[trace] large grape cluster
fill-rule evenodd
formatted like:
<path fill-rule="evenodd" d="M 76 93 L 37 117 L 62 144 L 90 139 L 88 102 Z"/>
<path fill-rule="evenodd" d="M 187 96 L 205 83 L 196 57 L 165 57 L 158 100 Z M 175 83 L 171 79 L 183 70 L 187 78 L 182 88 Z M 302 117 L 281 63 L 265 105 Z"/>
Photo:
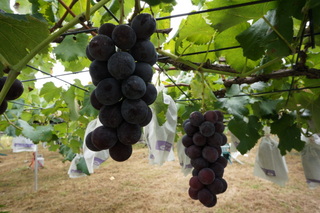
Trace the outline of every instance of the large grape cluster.
<path fill-rule="evenodd" d="M 223 179 L 224 169 L 227 165 L 227 159 L 221 155 L 222 151 L 221 147 L 227 143 L 227 137 L 223 132 L 225 128 L 223 122 L 224 116 L 219 110 L 211 110 L 204 113 L 197 111 L 192 112 L 187 120 L 183 124 L 185 134 L 182 139 L 182 143 L 185 147 L 185 153 L 190 158 L 190 162 L 193 167 L 192 176 L 189 181 L 189 188 L 188 192 L 190 197 L 193 199 L 198 200 L 206 207 L 212 207 L 216 205 L 217 201 L 217 195 L 226 191 L 227 187 L 227 182 Z"/>
<path fill-rule="evenodd" d="M 87 147 L 93 151 L 99 151 L 108 149 L 111 158 L 119 162 L 127 160 L 132 155 L 132 145 L 138 142 L 141 137 L 142 131 L 142 127 L 146 125 L 151 121 L 152 113 L 149 105 L 153 103 L 157 96 L 157 91 L 155 87 L 151 82 L 153 74 L 153 70 L 152 66 L 156 63 L 158 56 L 154 46 L 149 39 L 151 35 L 155 32 L 156 26 L 155 19 L 149 14 L 143 13 L 136 16 L 130 24 L 124 24 L 116 25 L 109 23 L 102 24 L 98 30 L 98 34 L 91 39 L 87 47 L 87 57 L 92 61 L 89 68 L 89 72 L 93 83 L 96 87 L 91 94 L 90 98 L 92 106 L 99 111 L 99 119 L 102 124 L 87 135 L 85 140 Z"/>

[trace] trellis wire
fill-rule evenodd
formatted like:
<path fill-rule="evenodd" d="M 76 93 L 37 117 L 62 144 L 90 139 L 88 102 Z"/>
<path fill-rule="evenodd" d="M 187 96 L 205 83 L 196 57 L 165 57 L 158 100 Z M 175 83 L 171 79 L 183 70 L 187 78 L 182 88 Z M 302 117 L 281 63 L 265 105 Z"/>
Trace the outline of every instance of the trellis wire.
<path fill-rule="evenodd" d="M 175 15 L 167 16 L 156 18 L 157 22 L 159 20 L 169 19 L 178 17 L 185 16 L 193 15 L 202 13 L 211 12 L 222 10 L 224 10 L 234 8 L 247 6 L 257 4 L 270 2 L 275 1 L 277 0 L 261 0 L 259 1 L 250 2 L 238 4 L 226 6 L 215 8 L 204 10 L 192 12 L 180 14 Z"/>
<path fill-rule="evenodd" d="M 87 90 L 76 85 L 62 79 L 55 76 L 51 74 L 41 70 L 30 65 L 25 65 L 28 67 L 38 71 L 44 74 L 49 75 L 49 76 L 57 79 L 72 86 L 87 92 L 89 92 L 89 90 Z"/>

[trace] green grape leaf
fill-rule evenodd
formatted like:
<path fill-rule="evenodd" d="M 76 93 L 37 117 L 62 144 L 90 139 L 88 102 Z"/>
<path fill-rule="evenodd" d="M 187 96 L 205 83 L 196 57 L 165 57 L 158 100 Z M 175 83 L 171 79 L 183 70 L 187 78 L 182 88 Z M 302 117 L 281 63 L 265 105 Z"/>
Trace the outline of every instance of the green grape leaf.
<path fill-rule="evenodd" d="M 216 52 L 216 53 L 218 57 L 224 57 L 226 61 L 226 63 L 239 72 L 248 71 L 254 68 L 258 65 L 258 62 L 247 59 L 243 54 L 243 49 L 241 48 L 232 48 L 234 49 L 230 49 L 219 51 Z M 226 30 L 218 34 L 215 38 L 214 44 L 216 49 L 222 49 L 228 47 L 236 47 L 240 45 L 238 41 L 237 41 L 235 37 L 239 34 L 245 30 L 250 26 L 249 23 L 245 22 L 229 28 Z"/>
<path fill-rule="evenodd" d="M 79 170 L 86 174 L 86 175 L 90 175 L 90 173 L 87 166 L 86 162 L 83 156 L 81 156 L 76 164 L 77 171 L 78 170 Z"/>
<path fill-rule="evenodd" d="M 184 23 L 184 25 L 180 28 L 179 33 L 179 38 L 176 42 L 176 46 L 179 46 L 181 41 L 185 39 L 190 42 L 197 44 L 204 44 L 210 42 L 210 41 L 215 33 L 215 30 L 209 25 L 208 25 L 204 19 L 201 14 L 199 14 L 188 17 Z"/>
<path fill-rule="evenodd" d="M 86 57 L 86 47 L 88 43 L 88 37 L 86 34 L 82 33 L 83 34 L 79 34 L 72 36 L 66 36 L 62 42 L 55 48 L 53 49 L 53 53 L 55 53 L 57 57 L 57 59 L 61 59 L 63 61 L 72 61 L 78 59 L 78 57 Z"/>
<path fill-rule="evenodd" d="M 301 135 L 301 131 L 300 129 L 295 122 L 295 116 L 291 114 L 283 114 L 280 119 L 276 120 L 270 125 L 272 134 L 276 134 L 279 138 L 279 143 L 278 147 L 280 150 L 281 155 L 285 155 L 287 151 L 289 152 L 293 149 L 300 151 L 302 150 L 304 146 L 304 142 L 300 139 Z"/>
<path fill-rule="evenodd" d="M 229 113 L 238 118 L 242 118 L 243 116 L 247 116 L 249 112 L 247 107 L 246 106 L 249 102 L 249 98 L 248 96 L 244 96 L 234 97 L 232 96 L 240 94 L 240 90 L 238 87 L 240 86 L 234 84 L 227 90 L 227 94 L 229 94 L 229 96 L 227 96 L 224 98 L 218 99 L 218 101 L 216 103 L 216 108 L 222 108 L 226 110 Z"/>
<path fill-rule="evenodd" d="M 29 15 L 25 15 L 9 14 L 0 13 L 0 26 L 1 24 L 0 33 L 0 53 L 9 63 L 13 65 L 17 63 L 31 50 L 37 45 L 45 39 L 49 34 L 48 28 L 47 24 Z"/>
<path fill-rule="evenodd" d="M 160 91 L 158 94 L 156 99 L 154 103 L 151 105 L 156 115 L 159 127 L 160 126 L 162 126 L 166 121 L 166 115 L 169 105 L 165 103 L 164 102 L 164 96 L 163 91 Z"/>
<path fill-rule="evenodd" d="M 70 87 L 66 92 L 62 93 L 62 97 L 63 99 L 67 104 L 69 109 L 70 117 L 71 120 L 77 120 L 79 117 L 80 116 L 79 111 L 79 105 L 76 98 L 75 93 L 75 87 L 71 86 Z"/>
<path fill-rule="evenodd" d="M 263 54 L 265 54 L 265 50 L 267 50 L 267 55 L 274 57 L 280 57 L 289 55 L 291 53 L 290 49 L 287 45 L 277 34 L 266 22 L 263 18 L 262 18 L 257 21 L 250 27 L 238 35 L 236 37 L 244 51 L 243 55 L 253 60 L 256 60 L 262 57 Z M 290 45 L 293 37 L 293 22 L 291 18 L 281 13 L 281 10 L 270 10 L 265 17 L 271 24 L 281 35 Z"/>
<path fill-rule="evenodd" d="M 59 99 L 61 95 L 62 89 L 61 87 L 56 87 L 53 82 L 46 82 L 42 87 L 40 91 L 40 96 L 43 96 L 44 98 L 47 102 L 54 101 L 55 99 Z"/>
<path fill-rule="evenodd" d="M 18 125 L 23 128 L 22 132 L 24 136 L 36 143 L 42 142 L 46 142 L 51 140 L 52 136 L 52 132 L 53 128 L 51 125 L 43 126 L 36 126 L 35 128 L 27 123 L 26 121 L 18 119 Z"/>
<path fill-rule="evenodd" d="M 74 153 L 70 147 L 64 144 L 63 144 L 61 145 L 60 145 L 59 149 L 59 153 L 64 156 L 64 161 L 72 161 L 76 154 Z"/>
<path fill-rule="evenodd" d="M 255 115 L 259 117 L 265 117 L 273 115 L 277 113 L 277 105 L 282 101 L 280 100 L 272 100 L 266 99 L 268 100 L 263 100 L 254 102 L 251 106 L 252 106 L 253 111 L 254 115 Z"/>
<path fill-rule="evenodd" d="M 270 3 L 257 4 L 248 6 L 244 6 L 235 8 L 220 10 L 218 11 L 208 12 L 208 18 L 211 22 L 214 28 L 221 32 L 233 26 L 243 22 L 247 22 L 248 20 L 260 18 L 263 15 L 269 10 L 276 6 L 276 2 L 268 2 Z M 227 7 L 233 5 L 250 2 L 253 0 L 227 0 L 229 1 L 221 0 L 215 0 L 213 1 L 209 1 L 205 3 L 206 7 L 211 9 L 212 8 Z"/>
<path fill-rule="evenodd" d="M 238 151 L 242 154 L 244 154 L 248 151 L 252 149 L 261 137 L 260 133 L 259 133 L 262 129 L 262 125 L 259 121 L 259 118 L 255 116 L 249 116 L 247 120 L 235 118 L 229 121 L 228 125 L 228 129 L 238 138 L 240 142 L 238 146 L 237 147 Z"/>

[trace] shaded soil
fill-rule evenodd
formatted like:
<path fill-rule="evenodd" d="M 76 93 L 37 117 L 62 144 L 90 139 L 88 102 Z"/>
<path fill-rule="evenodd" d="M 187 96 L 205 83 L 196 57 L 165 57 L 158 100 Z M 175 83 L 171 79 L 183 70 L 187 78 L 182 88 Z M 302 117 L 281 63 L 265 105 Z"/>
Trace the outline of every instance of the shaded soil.
<path fill-rule="evenodd" d="M 227 166 L 224 177 L 227 181 L 229 186 L 226 192 L 218 196 L 218 204 L 212 208 L 206 208 L 198 201 L 191 200 L 188 196 L 188 183 L 191 175 L 184 176 L 180 169 L 178 158 L 174 161 L 168 162 L 161 166 L 152 165 L 148 164 L 148 148 L 135 147 L 132 157 L 128 161 L 120 163 L 109 159 L 104 163 L 90 176 L 72 179 L 67 174 L 70 162 L 62 163 L 62 156 L 55 152 L 51 152 L 41 148 L 39 152 L 45 159 L 45 167 L 39 170 L 38 179 L 38 191 L 34 191 L 34 171 L 28 167 L 32 158 L 32 152 L 14 153 L 10 150 L 0 150 L 1 153 L 7 154 L 7 156 L 0 156 L 0 207 L 0 211 L 16 213 L 25 212 L 45 213 L 84 212 L 102 213 L 163 212 L 175 213 L 184 212 L 224 212 L 228 213 L 251 212 L 274 212 L 278 213 L 299 212 L 320 212 L 320 187 L 310 190 L 306 184 L 299 153 L 291 153 L 286 156 L 286 160 L 289 171 L 289 181 L 284 188 L 270 182 L 253 176 L 253 169 L 256 150 L 252 150 L 247 157 L 243 156 L 238 157 L 244 164 L 234 162 Z"/>

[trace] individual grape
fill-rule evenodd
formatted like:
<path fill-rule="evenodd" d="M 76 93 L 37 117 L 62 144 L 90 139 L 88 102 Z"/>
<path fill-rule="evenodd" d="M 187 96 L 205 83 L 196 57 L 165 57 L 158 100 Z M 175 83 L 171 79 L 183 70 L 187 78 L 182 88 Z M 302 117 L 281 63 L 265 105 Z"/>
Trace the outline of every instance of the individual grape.
<path fill-rule="evenodd" d="M 222 122 L 224 120 L 224 116 L 222 112 L 218 110 L 214 110 L 218 117 L 218 121 Z"/>
<path fill-rule="evenodd" d="M 208 162 L 213 163 L 217 160 L 219 156 L 218 152 L 216 148 L 211 146 L 205 146 L 202 150 L 202 154 L 203 158 L 207 160 Z"/>
<path fill-rule="evenodd" d="M 0 106 L 0 114 L 2 114 L 7 110 L 8 104 L 6 100 L 3 100 L 3 101 Z"/>
<path fill-rule="evenodd" d="M 107 127 L 116 128 L 122 123 L 123 119 L 121 112 L 121 103 L 116 103 L 118 104 L 110 105 L 105 105 L 100 109 L 99 114 L 99 120 L 103 125 Z"/>
<path fill-rule="evenodd" d="M 109 149 L 109 154 L 112 159 L 116 161 L 121 162 L 128 160 L 132 154 L 133 148 L 132 150 L 132 145 L 126 145 L 118 141 L 114 146 Z"/>
<path fill-rule="evenodd" d="M 188 147 L 194 144 L 192 139 L 193 138 L 187 135 L 183 135 L 182 140 L 182 145 L 183 143 L 184 147 Z"/>
<path fill-rule="evenodd" d="M 188 147 L 185 150 L 186 155 L 191 159 L 195 159 L 201 157 L 202 153 L 202 148 L 200 146 L 192 145 Z"/>
<path fill-rule="evenodd" d="M 190 161 L 191 164 L 195 169 L 200 170 L 203 168 L 205 168 L 209 166 L 209 165 L 208 161 L 203 158 L 204 157 L 198 157 L 200 158 L 192 159 Z"/>
<path fill-rule="evenodd" d="M 198 193 L 198 198 L 201 203 L 205 206 L 212 206 L 212 204 L 214 201 L 214 195 L 206 188 L 201 189 Z"/>
<path fill-rule="evenodd" d="M 151 66 L 155 64 L 157 62 L 158 58 L 157 52 L 156 51 L 152 42 L 148 40 L 143 40 L 141 41 L 137 41 L 134 46 L 130 49 L 130 52 L 134 59 L 139 62 L 144 62 L 150 64 Z"/>
<path fill-rule="evenodd" d="M 88 45 L 89 52 L 92 57 L 97 60 L 104 61 L 108 61 L 108 60 L 115 51 L 115 46 L 111 38 L 105 35 L 98 34 L 92 38 Z"/>
<path fill-rule="evenodd" d="M 224 167 L 219 163 L 216 162 L 210 165 L 210 170 L 211 168 L 214 172 L 217 178 L 222 178 L 224 173 Z"/>
<path fill-rule="evenodd" d="M 116 103 L 122 98 L 121 87 L 120 83 L 115 79 L 113 78 L 107 78 L 103 80 L 99 82 L 99 83 L 95 89 L 95 95 L 98 101 L 101 103 L 105 105 L 112 105 Z"/>
<path fill-rule="evenodd" d="M 101 25 L 98 29 L 98 34 L 102 34 L 107 36 L 111 38 L 112 38 L 112 33 L 114 29 L 117 26 L 111 23 L 105 23 Z"/>
<path fill-rule="evenodd" d="M 193 142 L 194 144 L 198 146 L 204 146 L 206 143 L 206 137 L 201 134 L 200 132 L 196 132 L 195 134 L 194 132 L 193 138 L 192 136 Z"/>
<path fill-rule="evenodd" d="M 221 165 L 225 168 L 227 166 L 228 162 L 228 160 L 224 157 L 220 155 L 216 161 L 216 163 L 222 164 Z"/>
<path fill-rule="evenodd" d="M 125 52 L 117 52 L 111 56 L 108 62 L 108 69 L 110 73 L 114 78 L 118 80 L 122 80 L 127 78 L 131 75 L 132 75 L 135 69 L 135 61 L 134 59 L 129 53 Z"/>
<path fill-rule="evenodd" d="M 120 142 L 126 145 L 132 145 L 139 141 L 141 137 L 142 133 L 142 129 L 141 129 L 140 125 L 136 124 L 132 124 L 127 122 L 123 122 L 117 129 L 117 135 Z"/>
<path fill-rule="evenodd" d="M 100 108 L 104 105 L 100 103 L 97 99 L 95 93 L 95 89 L 91 92 L 90 97 L 90 102 L 93 107 L 98 110 L 100 110 Z"/>
<path fill-rule="evenodd" d="M 139 124 L 143 122 L 146 118 L 148 115 L 148 106 L 144 101 L 140 99 L 134 100 L 129 99 L 125 99 L 122 103 L 121 108 L 121 113 L 125 121 L 126 121 L 129 123 L 135 124 Z"/>
<path fill-rule="evenodd" d="M 23 85 L 21 81 L 17 79 L 16 78 L 10 88 L 5 97 L 6 100 L 14 100 L 18 98 L 23 94 L 24 90 L 24 89 Z M 4 85 L 6 80 L 7 80 L 7 76 L 4 76 L 0 78 L 0 89 L 1 91 Z"/>
<path fill-rule="evenodd" d="M 146 91 L 144 95 L 141 99 L 146 102 L 147 105 L 151 105 L 156 100 L 157 96 L 157 90 L 155 86 L 151 83 L 147 83 L 146 87 Z"/>
<path fill-rule="evenodd" d="M 191 113 L 189 117 L 190 121 L 190 123 L 194 126 L 195 126 L 199 127 L 204 121 L 204 117 L 201 112 L 197 111 L 195 111 Z"/>
<path fill-rule="evenodd" d="M 198 190 L 192 189 L 194 188 L 189 187 L 188 191 L 189 197 L 195 200 L 198 200 Z"/>
<path fill-rule="evenodd" d="M 213 110 L 208 110 L 210 111 L 206 111 L 203 115 L 204 115 L 204 119 L 207 121 L 209 121 L 213 123 L 216 123 L 218 121 L 218 117 L 217 113 Z"/>
<path fill-rule="evenodd" d="M 209 207 L 214 207 L 217 203 L 217 196 L 214 194 L 212 194 L 213 198 L 212 202 L 207 205 L 204 206 L 211 208 Z"/>
<path fill-rule="evenodd" d="M 192 176 L 198 176 L 199 170 L 197 169 L 193 169 L 192 172 Z"/>
<path fill-rule="evenodd" d="M 116 129 L 103 126 L 100 126 L 98 127 L 92 131 L 92 137 L 91 135 L 92 144 L 96 147 L 101 150 L 108 149 L 115 145 L 118 140 Z"/>
<path fill-rule="evenodd" d="M 132 75 L 126 79 L 122 81 L 121 89 L 124 96 L 129 99 L 138 99 L 144 96 L 146 92 L 147 89 L 146 84 L 143 80 L 143 79 L 138 76 L 134 75 Z"/>
<path fill-rule="evenodd" d="M 89 51 L 89 48 L 87 44 L 86 49 L 86 54 L 87 58 L 91 61 L 94 61 L 96 59 L 94 58 L 93 58 Z"/>
<path fill-rule="evenodd" d="M 197 190 L 197 191 L 203 188 L 204 188 L 204 184 L 200 182 L 199 178 L 197 177 L 199 176 L 194 176 L 190 178 L 189 182 L 189 186 L 193 189 Z"/>
<path fill-rule="evenodd" d="M 213 194 L 218 194 L 222 193 L 222 192 L 224 189 L 224 183 L 220 180 L 222 179 L 216 178 L 214 179 L 216 180 L 212 181 L 214 182 L 208 185 L 206 185 L 206 188 Z"/>
<path fill-rule="evenodd" d="M 202 135 L 206 137 L 208 137 L 212 136 L 215 132 L 215 124 L 211 123 L 213 122 L 207 121 L 205 121 L 199 126 L 199 130 Z"/>
<path fill-rule="evenodd" d="M 218 179 L 223 183 L 223 189 L 221 193 L 223 193 L 227 190 L 228 186 L 228 185 L 225 179 L 221 178 Z"/>
<path fill-rule="evenodd" d="M 131 26 L 133 30 L 134 30 L 136 34 L 138 39 L 147 39 L 155 32 L 156 28 L 156 21 L 150 14 L 146 13 L 142 13 L 133 18 L 133 19 L 131 23 Z"/>
<path fill-rule="evenodd" d="M 187 123 L 191 121 L 188 119 L 184 120 L 184 122 L 182 124 L 183 129 Z"/>
<path fill-rule="evenodd" d="M 147 116 L 144 120 L 144 121 L 138 124 L 142 127 L 143 127 L 147 125 L 151 122 L 153 114 L 152 115 L 152 111 L 150 107 L 148 107 L 148 112 Z"/>
<path fill-rule="evenodd" d="M 108 78 L 112 77 L 108 70 L 108 63 L 105 61 L 103 61 L 93 60 L 89 67 L 89 73 L 91 77 L 92 81 L 92 83 L 96 86 L 102 80 L 106 78 Z"/>
<path fill-rule="evenodd" d="M 222 135 L 221 133 L 222 139 L 221 146 L 224 146 L 227 142 L 228 140 L 226 135 L 222 133 Z"/>
<path fill-rule="evenodd" d="M 223 133 L 224 129 L 225 131 L 225 127 L 223 123 L 224 122 L 219 121 L 214 124 L 215 126 L 215 131 L 219 133 Z"/>
<path fill-rule="evenodd" d="M 215 178 L 215 174 L 212 169 L 208 168 L 204 168 L 200 170 L 198 174 L 198 178 L 201 183 L 205 185 L 209 185 L 209 184 L 213 183 L 213 182 Z"/>
<path fill-rule="evenodd" d="M 222 142 L 223 139 L 221 134 L 217 132 L 215 132 L 215 134 L 209 137 L 207 137 L 207 144 L 210 146 L 221 146 Z"/>
<path fill-rule="evenodd" d="M 137 38 L 135 31 L 128 25 L 122 24 L 121 25 L 117 25 L 114 29 L 112 33 L 112 37 L 111 37 L 117 47 L 123 50 L 127 50 L 132 48 L 135 45 Z"/>
<path fill-rule="evenodd" d="M 193 137 L 193 136 L 197 131 L 198 133 L 199 128 L 192 125 L 190 124 L 192 123 L 188 122 L 184 125 L 184 130 L 187 135 L 191 137 Z"/>
<path fill-rule="evenodd" d="M 134 75 L 136 75 L 140 77 L 146 82 L 151 82 L 152 80 L 153 74 L 153 70 L 151 65 L 147 63 L 143 62 L 136 62 L 135 70 L 133 74 Z"/>
<path fill-rule="evenodd" d="M 98 149 L 92 142 L 92 138 L 91 140 L 92 136 L 92 132 L 89 132 L 86 137 L 85 139 L 85 143 L 89 150 L 97 152 L 97 151 L 101 151 L 101 149 Z"/>

